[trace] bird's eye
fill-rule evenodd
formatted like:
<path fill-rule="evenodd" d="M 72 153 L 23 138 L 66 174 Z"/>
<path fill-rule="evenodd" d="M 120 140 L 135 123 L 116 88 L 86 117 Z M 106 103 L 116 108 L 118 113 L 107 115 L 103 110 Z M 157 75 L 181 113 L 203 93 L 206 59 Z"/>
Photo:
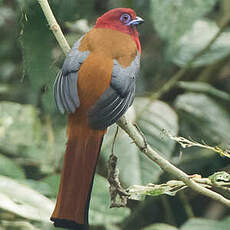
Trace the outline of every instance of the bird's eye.
<path fill-rule="evenodd" d="M 122 14 L 120 18 L 120 21 L 125 24 L 129 22 L 131 20 L 131 16 L 129 14 L 125 13 L 126 14 Z"/>

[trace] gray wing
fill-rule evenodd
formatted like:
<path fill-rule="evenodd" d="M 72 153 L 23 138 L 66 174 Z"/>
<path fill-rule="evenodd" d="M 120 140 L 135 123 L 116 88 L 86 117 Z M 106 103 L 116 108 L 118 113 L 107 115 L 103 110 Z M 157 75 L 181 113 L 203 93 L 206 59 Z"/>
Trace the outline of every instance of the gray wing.
<path fill-rule="evenodd" d="M 88 56 L 89 55 L 89 51 L 82 52 L 78 50 L 81 41 L 83 37 L 81 37 L 73 46 L 69 53 L 68 54 L 64 62 L 63 66 L 61 70 L 57 75 L 54 85 L 54 96 L 56 105 L 58 109 L 61 113 L 74 113 L 76 109 L 80 106 L 80 101 L 79 99 L 77 87 L 78 73 L 80 66 L 85 60 Z"/>
<path fill-rule="evenodd" d="M 104 129 L 117 121 L 127 110 L 132 103 L 134 99 L 135 95 L 135 81 L 139 70 L 140 64 L 140 57 L 138 53 L 136 57 L 129 67 L 122 67 L 115 59 L 112 73 L 112 77 L 111 81 L 110 86 L 90 109 L 88 113 L 88 118 L 90 127 L 96 129 Z"/>

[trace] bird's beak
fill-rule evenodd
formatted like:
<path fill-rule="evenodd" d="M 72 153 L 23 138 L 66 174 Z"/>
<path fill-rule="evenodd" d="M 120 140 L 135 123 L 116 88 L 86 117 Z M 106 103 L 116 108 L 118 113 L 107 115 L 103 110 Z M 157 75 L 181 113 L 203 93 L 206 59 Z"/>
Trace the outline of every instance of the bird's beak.
<path fill-rule="evenodd" d="M 130 21 L 127 25 L 132 26 L 136 26 L 140 24 L 144 23 L 144 20 L 140 17 L 137 16 L 134 20 Z"/>

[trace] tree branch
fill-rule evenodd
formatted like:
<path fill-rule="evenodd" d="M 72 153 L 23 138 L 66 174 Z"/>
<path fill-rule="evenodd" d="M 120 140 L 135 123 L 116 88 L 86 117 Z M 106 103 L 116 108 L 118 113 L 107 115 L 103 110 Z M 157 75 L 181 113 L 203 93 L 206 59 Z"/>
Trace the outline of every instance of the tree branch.
<path fill-rule="evenodd" d="M 140 198 L 141 200 L 143 195 L 157 196 L 165 194 L 173 196 L 178 192 L 188 187 L 184 182 L 177 180 L 171 180 L 166 183 L 162 184 L 149 184 L 145 186 L 135 185 L 132 186 L 127 189 L 128 194 L 130 199 L 139 199 L 140 194 L 141 196 Z M 227 173 L 223 171 L 221 172 L 217 172 L 207 178 L 203 178 L 202 179 L 200 175 L 195 175 L 190 177 L 193 181 L 197 183 L 201 186 L 207 188 L 218 188 L 223 190 L 224 191 L 230 191 L 230 174 Z"/>
<path fill-rule="evenodd" d="M 148 145 L 145 140 L 142 133 L 132 124 L 127 120 L 124 115 L 117 123 L 130 137 L 143 153 L 150 159 L 156 163 L 164 170 L 178 179 L 184 182 L 184 184 L 196 191 L 202 194 L 220 202 L 230 207 L 230 201 L 221 195 L 206 188 L 202 186 L 196 182 L 188 175 L 173 165 L 165 159 Z M 67 54 L 69 50 L 69 46 L 59 26 L 56 21 L 54 16 L 50 8 L 47 0 L 37 0 L 40 4 L 48 22 L 56 38 L 64 53 Z"/>
<path fill-rule="evenodd" d="M 169 133 L 168 131 L 164 130 L 162 131 L 171 139 L 175 141 L 180 144 L 183 148 L 198 147 L 210 150 L 217 153 L 221 156 L 230 158 L 230 154 L 229 149 L 222 149 L 221 147 L 215 146 L 210 146 L 205 143 L 202 144 L 192 140 L 189 140 L 183 137 L 174 136 Z"/>
<path fill-rule="evenodd" d="M 143 153 L 150 159 L 156 163 L 165 171 L 172 175 L 176 178 L 182 181 L 189 187 L 195 191 L 199 193 L 209 197 L 224 204 L 229 207 L 230 207 L 230 200 L 227 199 L 221 195 L 206 188 L 202 186 L 193 180 L 191 177 L 181 170 L 177 168 L 159 154 L 149 146 L 149 144 L 146 145 L 146 141 L 145 141 L 137 128 L 127 120 L 125 116 L 123 116 L 117 123 L 130 137 Z"/>
<path fill-rule="evenodd" d="M 53 33 L 61 48 L 65 54 L 65 55 L 69 52 L 70 48 L 70 47 L 61 30 L 60 27 L 57 22 L 54 16 L 47 0 L 37 0 L 39 3 L 47 20 L 51 30 L 52 30 Z"/>

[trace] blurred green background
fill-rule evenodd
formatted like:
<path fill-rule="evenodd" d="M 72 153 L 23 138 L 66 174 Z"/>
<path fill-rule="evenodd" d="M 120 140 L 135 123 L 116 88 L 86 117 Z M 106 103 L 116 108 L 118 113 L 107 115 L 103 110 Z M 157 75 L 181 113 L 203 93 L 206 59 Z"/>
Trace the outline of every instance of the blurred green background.
<path fill-rule="evenodd" d="M 141 70 L 137 83 L 137 95 L 134 105 L 128 113 L 129 118 L 138 124 L 152 147 L 188 174 L 198 173 L 206 177 L 218 171 L 230 172 L 230 160 L 207 150 L 196 148 L 183 149 L 164 134 L 161 129 L 165 129 L 174 135 L 178 135 L 211 145 L 218 145 L 228 149 L 230 144 L 230 25 L 230 0 L 224 0 L 108 0 L 49 0 L 51 7 L 68 41 L 71 45 L 83 34 L 93 27 L 96 18 L 109 9 L 117 7 L 129 7 L 135 9 L 137 14 L 145 19 L 145 24 L 138 28 L 142 47 Z M 64 56 L 50 30 L 38 3 L 34 0 L 0 0 L 0 230 L 12 229 L 33 230 L 54 229 L 49 219 L 57 193 L 66 139 L 65 134 L 66 116 L 60 115 L 55 108 L 52 93 L 52 86 L 57 72 L 64 60 Z M 107 177 L 107 162 L 110 152 L 116 125 L 109 129 L 104 141 L 100 159 L 98 164 L 90 208 L 90 221 L 92 229 L 109 230 L 143 230 L 195 230 L 202 228 L 206 230 L 226 230 L 230 224 L 230 212 L 227 207 L 187 189 L 173 197 L 166 196 L 148 197 L 143 201 L 129 201 L 127 208 L 109 209 L 109 199 Z M 119 156 L 120 181 L 125 188 L 131 185 L 144 185 L 148 183 L 164 183 L 172 178 L 141 154 L 125 133 L 120 131 L 115 146 L 115 153 Z M 178 73 L 182 68 L 187 70 L 180 80 L 157 100 L 152 100 L 149 104 L 149 98 Z M 221 27 L 221 32 L 208 50 L 198 57 L 193 57 L 208 45 Z M 229 194 L 223 194 L 229 198 Z"/>

